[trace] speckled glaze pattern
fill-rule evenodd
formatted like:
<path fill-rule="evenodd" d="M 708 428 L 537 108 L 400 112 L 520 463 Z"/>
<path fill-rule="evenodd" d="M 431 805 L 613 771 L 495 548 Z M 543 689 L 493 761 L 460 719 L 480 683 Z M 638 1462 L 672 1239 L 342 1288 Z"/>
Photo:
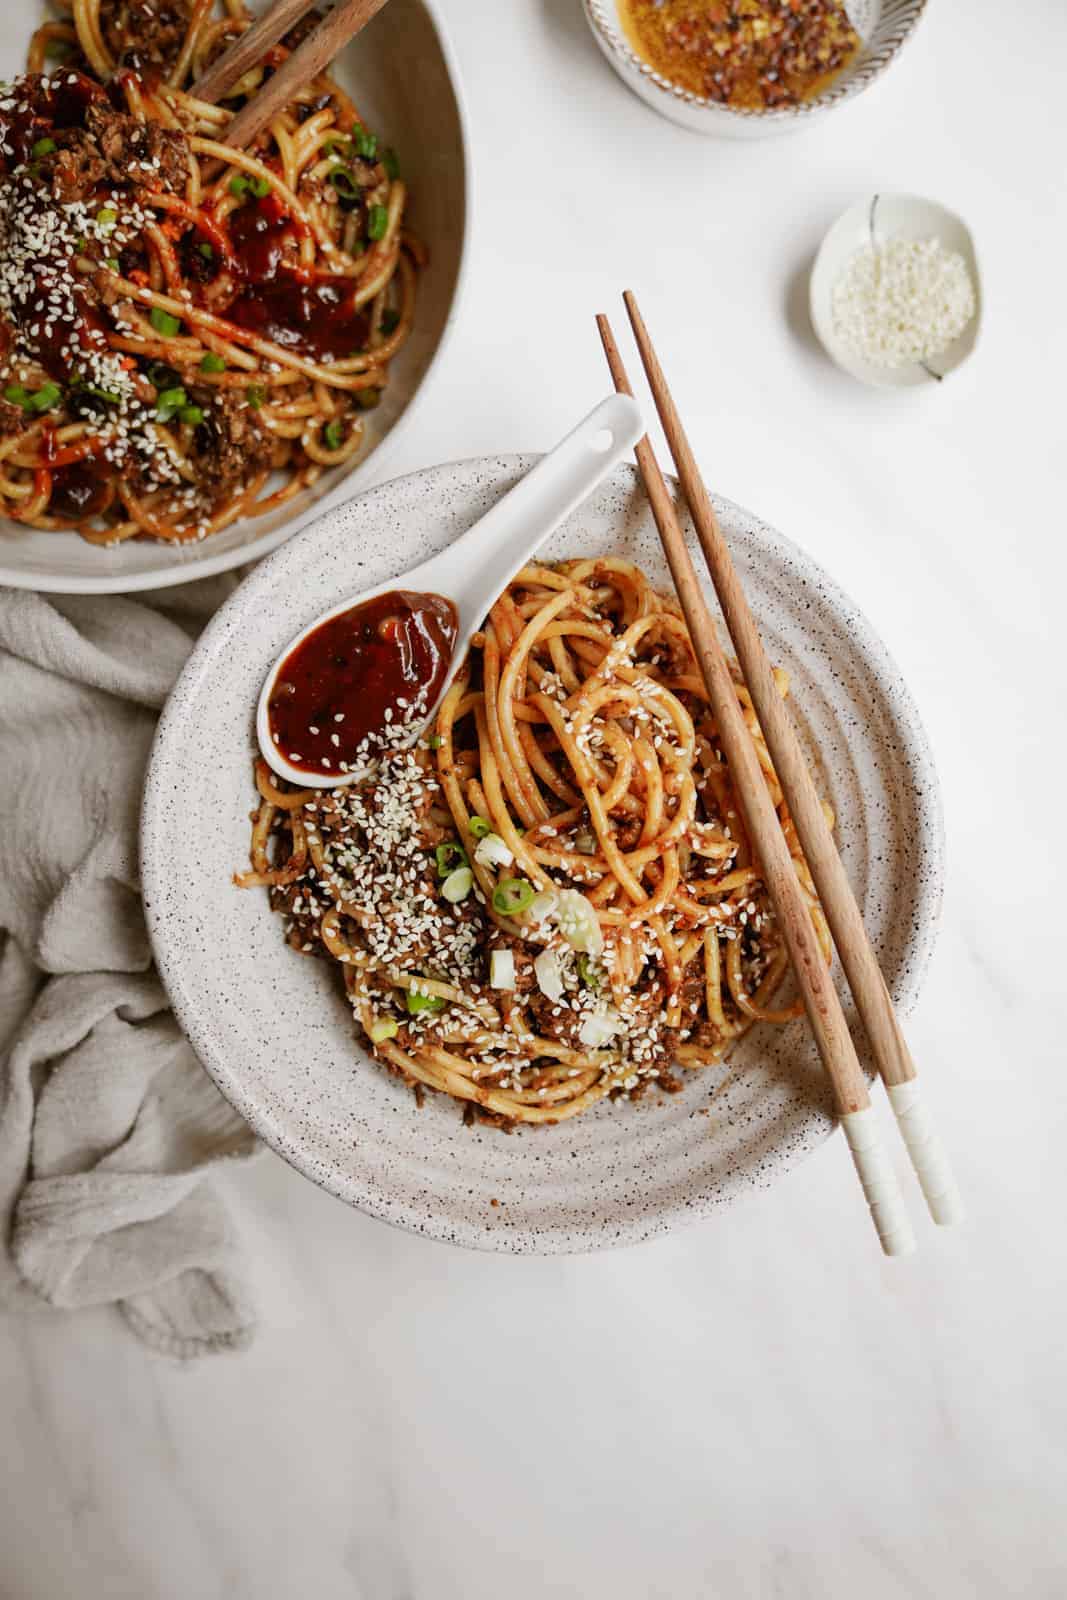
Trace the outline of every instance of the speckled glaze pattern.
<path fill-rule="evenodd" d="M 732 107 L 690 92 L 659 73 L 632 49 L 620 20 L 619 0 L 583 0 L 586 15 L 599 46 L 622 80 L 663 115 L 699 132 L 730 136 L 758 136 L 785 132 L 808 125 L 811 119 L 847 101 L 865 89 L 888 68 L 915 27 L 925 8 L 926 0 L 847 0 L 846 11 L 863 44 L 854 61 L 818 95 L 797 105 L 765 110 Z"/>
<path fill-rule="evenodd" d="M 323 1188 L 385 1220 L 438 1239 L 500 1251 L 548 1253 L 594 1249 L 640 1240 L 718 1210 L 748 1190 L 769 1186 L 825 1137 L 832 1126 L 822 1074 L 804 1022 L 752 1031 L 725 1066 L 690 1075 L 681 1094 L 605 1105 L 558 1127 L 506 1135 L 487 1127 L 464 1128 L 456 1102 L 431 1094 L 419 1111 L 410 1092 L 361 1052 L 347 1007 L 326 966 L 289 951 L 264 893 L 235 889 L 230 875 L 247 861 L 254 707 L 263 675 L 283 644 L 324 609 L 429 557 L 480 517 L 534 459 L 505 456 L 441 466 L 394 481 L 337 508 L 275 553 L 252 574 L 210 625 L 180 679 L 161 720 L 150 763 L 142 817 L 143 895 L 156 958 L 179 1020 L 220 1089 L 274 1149 Z M 807 556 L 748 512 L 718 500 L 719 515 L 771 656 L 790 671 L 797 720 L 823 791 L 835 806 L 843 855 L 895 1001 L 905 1012 L 915 999 L 931 952 L 943 888 L 943 830 L 937 777 L 916 709 L 890 657 L 859 611 Z M 669 578 L 636 471 L 625 466 L 546 545 L 547 556 L 617 553 L 638 562 L 665 586 Z"/>

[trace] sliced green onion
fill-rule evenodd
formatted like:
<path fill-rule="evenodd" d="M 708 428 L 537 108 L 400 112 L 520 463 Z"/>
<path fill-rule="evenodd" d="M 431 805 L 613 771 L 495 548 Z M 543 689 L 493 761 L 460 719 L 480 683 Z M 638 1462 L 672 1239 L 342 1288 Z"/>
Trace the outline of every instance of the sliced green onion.
<path fill-rule="evenodd" d="M 43 157 L 56 151 L 58 147 L 55 140 L 49 137 L 43 137 L 35 142 L 31 149 L 31 156 L 36 159 Z"/>
<path fill-rule="evenodd" d="M 163 337 L 175 337 L 181 330 L 181 320 L 162 309 L 158 307 L 153 307 L 150 314 L 150 322 L 154 329 Z"/>
<path fill-rule="evenodd" d="M 121 398 L 119 394 L 94 385 L 85 385 L 83 391 L 109 404 L 118 404 Z"/>
<path fill-rule="evenodd" d="M 358 200 L 361 196 L 361 189 L 353 175 L 348 169 L 338 166 L 328 173 L 328 180 L 338 193 L 350 200 Z"/>
<path fill-rule="evenodd" d="M 75 242 L 74 247 L 75 253 L 80 255 L 84 253 L 87 247 L 88 241 L 86 237 L 80 236 Z"/>
<path fill-rule="evenodd" d="M 375 409 L 380 402 L 382 391 L 378 388 L 369 387 L 355 392 L 353 397 L 358 408 L 365 411 Z"/>
<path fill-rule="evenodd" d="M 201 359 L 200 370 L 204 372 L 217 373 L 225 371 L 226 365 L 225 359 L 213 352 L 209 352 Z"/>
<path fill-rule="evenodd" d="M 202 424 L 204 417 L 203 409 L 197 405 L 188 405 L 181 408 L 179 415 L 182 423 L 194 427 Z"/>
<path fill-rule="evenodd" d="M 436 846 L 435 853 L 438 876 L 443 879 L 458 868 L 469 866 L 468 857 L 462 845 L 455 841 L 448 841 Z"/>
<path fill-rule="evenodd" d="M 384 1018 L 373 1023 L 369 1030 L 369 1036 L 372 1042 L 376 1044 L 395 1037 L 399 1031 L 399 1023 L 394 1019 Z"/>
<path fill-rule="evenodd" d="M 545 949 L 534 960 L 534 972 L 540 991 L 552 1001 L 557 1002 L 562 998 L 565 988 L 563 969 L 558 951 L 554 949 Z"/>
<path fill-rule="evenodd" d="M 263 198 L 272 192 L 273 185 L 269 179 L 257 176 L 251 180 L 250 187 L 252 193 L 258 198 Z"/>
<path fill-rule="evenodd" d="M 406 996 L 406 1007 L 409 1013 L 414 1014 L 425 1011 L 438 1012 L 444 1009 L 447 1002 L 439 996 L 418 994 L 409 991 Z"/>
<path fill-rule="evenodd" d="M 111 207 L 103 207 L 96 213 L 96 220 L 97 224 L 108 229 L 112 228 L 118 219 L 118 214 L 117 210 Z"/>
<path fill-rule="evenodd" d="M 342 423 L 338 419 L 333 419 L 326 426 L 323 431 L 324 442 L 329 450 L 334 451 L 340 449 L 344 439 L 344 431 Z"/>
<path fill-rule="evenodd" d="M 525 910 L 533 900 L 535 891 L 532 884 L 526 879 L 509 878 L 500 880 L 493 892 L 492 899 L 493 908 L 499 915 L 512 916 Z"/>
<path fill-rule="evenodd" d="M 375 134 L 363 128 L 359 127 L 353 131 L 351 142 L 356 154 L 367 159 L 373 159 L 377 152 L 378 139 Z"/>
<path fill-rule="evenodd" d="M 478 864 L 488 867 L 506 868 L 511 866 L 514 860 L 513 852 L 501 836 L 493 832 L 489 832 L 477 843 L 474 854 L 475 860 Z"/>
<path fill-rule="evenodd" d="M 370 239 L 377 241 L 384 237 L 388 226 L 388 210 L 384 205 L 376 204 L 369 208 L 367 216 L 367 232 Z"/>
<path fill-rule="evenodd" d="M 439 749 L 443 743 L 442 737 L 435 733 L 430 735 L 428 741 L 428 747 L 433 750 Z"/>
<path fill-rule="evenodd" d="M 3 392 L 4 399 L 12 404 L 27 408 L 31 397 L 24 385 L 15 383 L 6 386 Z"/>
<path fill-rule="evenodd" d="M 595 909 L 591 901 L 579 891 L 567 889 L 559 891 L 555 913 L 561 933 L 574 950 L 586 952 L 594 956 L 600 955 L 604 944 L 603 935 Z"/>
<path fill-rule="evenodd" d="M 120 263 L 118 258 L 114 257 L 105 258 L 105 265 L 111 272 L 118 273 L 120 270 Z"/>
<path fill-rule="evenodd" d="M 62 397 L 62 391 L 59 385 L 53 382 L 47 382 L 30 398 L 29 409 L 38 414 L 50 410 L 56 406 Z"/>
<path fill-rule="evenodd" d="M 265 391 L 261 388 L 257 386 L 251 386 L 246 389 L 246 397 L 249 404 L 252 408 L 258 410 L 263 406 L 265 399 Z"/>
<path fill-rule="evenodd" d="M 601 974 L 599 969 L 589 956 L 583 953 L 578 956 L 578 969 L 580 978 L 584 985 L 594 991 L 599 990 L 601 983 Z"/>
<path fill-rule="evenodd" d="M 606 1005 L 584 1018 L 579 1031 L 579 1041 L 588 1047 L 599 1048 L 608 1044 L 625 1028 L 622 1019 L 615 1007 Z"/>
<path fill-rule="evenodd" d="M 391 181 L 395 181 L 400 176 L 400 164 L 395 150 L 388 146 L 382 153 L 381 161 L 386 173 Z"/>
<path fill-rule="evenodd" d="M 207 261 L 213 260 L 214 256 L 214 248 L 210 242 L 206 241 L 202 241 L 197 245 L 198 253 Z"/>
<path fill-rule="evenodd" d="M 474 838 L 479 840 L 484 838 L 492 831 L 491 824 L 484 818 L 479 815 L 471 816 L 469 824 L 469 831 Z"/>
<path fill-rule="evenodd" d="M 514 954 L 510 949 L 493 949 L 490 958 L 490 984 L 495 990 L 514 991 L 516 987 L 516 978 Z"/>
<path fill-rule="evenodd" d="M 455 904 L 464 900 L 470 893 L 474 883 L 473 873 L 470 867 L 460 867 L 451 873 L 445 880 L 441 889 L 442 896 L 446 901 Z"/>
<path fill-rule="evenodd" d="M 382 334 L 387 336 L 393 333 L 400 323 L 400 314 L 395 310 L 391 308 L 384 311 L 381 317 L 379 325 Z"/>
<path fill-rule="evenodd" d="M 169 420 L 188 403 L 185 389 L 181 386 L 163 390 L 157 397 L 156 414 L 158 420 L 165 423 Z"/>
<path fill-rule="evenodd" d="M 230 180 L 228 185 L 230 193 L 236 197 L 243 196 L 248 190 L 250 186 L 250 180 L 248 176 L 242 173 L 234 175 Z"/>

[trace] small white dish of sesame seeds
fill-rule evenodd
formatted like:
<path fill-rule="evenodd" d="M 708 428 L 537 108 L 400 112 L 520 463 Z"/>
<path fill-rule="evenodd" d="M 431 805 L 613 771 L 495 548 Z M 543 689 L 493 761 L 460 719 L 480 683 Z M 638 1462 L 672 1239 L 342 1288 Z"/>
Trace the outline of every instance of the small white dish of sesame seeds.
<path fill-rule="evenodd" d="M 568 1122 L 504 1134 L 484 1124 L 466 1126 L 453 1098 L 430 1093 L 419 1109 L 409 1089 L 359 1046 L 350 1007 L 329 963 L 305 958 L 285 944 L 266 892 L 237 889 L 232 878 L 248 857 L 255 706 L 270 666 L 301 629 L 347 598 L 388 583 L 450 547 L 516 484 L 537 458 L 510 456 L 435 466 L 372 489 L 333 510 L 255 569 L 204 632 L 161 718 L 147 777 L 141 829 L 143 896 L 155 958 L 181 1026 L 222 1093 L 279 1154 L 329 1192 L 380 1218 L 434 1238 L 497 1251 L 548 1253 L 588 1250 L 634 1242 L 715 1213 L 737 1198 L 775 1183 L 833 1129 L 828 1094 L 806 1023 L 752 1028 L 724 1064 L 686 1072 L 679 1092 L 598 1104 Z M 916 999 L 933 946 L 943 882 L 943 828 L 937 775 L 916 708 L 883 644 L 855 605 L 808 556 L 749 512 L 720 499 L 715 506 L 771 657 L 790 674 L 790 701 L 820 789 L 836 811 L 838 843 L 895 1004 L 905 1012 Z M 651 513 L 635 469 L 621 465 L 546 542 L 540 560 L 614 556 L 636 564 L 662 589 L 671 583 Z"/>
<path fill-rule="evenodd" d="M 830 228 L 815 259 L 810 280 L 810 311 L 813 327 L 829 357 L 842 369 L 868 386 L 900 388 L 936 384 L 962 365 L 975 348 L 981 320 L 981 287 L 974 241 L 964 221 L 938 202 L 914 195 L 878 193 L 851 206 Z"/>

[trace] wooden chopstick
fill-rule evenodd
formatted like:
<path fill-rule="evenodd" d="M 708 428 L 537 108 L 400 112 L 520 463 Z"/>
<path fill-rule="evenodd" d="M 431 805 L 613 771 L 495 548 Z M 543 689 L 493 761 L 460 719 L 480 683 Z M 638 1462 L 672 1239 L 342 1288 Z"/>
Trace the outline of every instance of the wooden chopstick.
<path fill-rule="evenodd" d="M 252 68 L 262 61 L 267 52 L 315 5 L 316 0 L 275 0 L 274 4 L 254 21 L 192 85 L 190 91 L 192 96 L 206 103 L 216 104 Z"/>
<path fill-rule="evenodd" d="M 384 5 L 387 0 L 339 0 L 338 4 L 272 75 L 236 115 L 220 136 L 227 145 L 240 149 L 249 145 L 287 103 L 309 82 L 319 75 L 329 63 Z M 250 38 L 258 25 L 254 25 L 192 89 L 193 96 L 216 100 L 240 77 L 240 72 L 226 84 L 229 70 L 221 71 L 228 57 Z M 278 5 L 262 21 L 271 25 L 261 36 L 254 59 L 259 59 L 271 44 L 262 42 L 275 27 L 275 11 L 284 8 L 292 12 L 298 0 L 279 0 Z M 284 23 L 269 43 L 274 43 L 292 23 Z M 217 70 L 222 88 L 207 81 Z M 242 72 L 255 62 L 248 61 L 246 50 Z M 205 83 L 212 92 L 205 96 L 202 89 Z M 302 5 L 299 14 L 311 8 Z"/>
<path fill-rule="evenodd" d="M 886 1254 L 902 1254 L 914 1249 L 915 1240 L 893 1171 L 882 1150 L 867 1088 L 831 974 L 826 966 L 807 904 L 736 695 L 736 690 L 669 491 L 647 436 L 638 443 L 635 453 L 694 647 L 748 833 L 760 862 L 766 886 L 782 931 L 815 1040 L 832 1085 L 837 1107 L 882 1246 Z M 597 323 L 616 390 L 633 394 L 607 317 L 599 316 Z"/>
<path fill-rule="evenodd" d="M 942 1225 L 961 1220 L 964 1209 L 947 1157 L 919 1094 L 916 1071 L 787 709 L 774 684 L 772 670 L 675 404 L 633 294 L 627 291 L 624 300 L 647 377 L 737 657 L 842 964 L 932 1217 Z"/>

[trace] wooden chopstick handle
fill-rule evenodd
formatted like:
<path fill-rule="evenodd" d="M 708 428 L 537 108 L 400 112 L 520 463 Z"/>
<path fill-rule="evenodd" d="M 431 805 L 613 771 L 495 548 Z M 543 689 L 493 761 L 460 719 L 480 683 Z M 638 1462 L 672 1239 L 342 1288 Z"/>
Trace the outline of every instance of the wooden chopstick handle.
<path fill-rule="evenodd" d="M 883 1250 L 899 1255 L 914 1247 L 914 1239 L 893 1170 L 882 1150 L 865 1081 L 829 969 L 824 960 L 807 905 L 801 894 L 794 865 L 739 705 L 734 685 L 668 489 L 647 436 L 638 442 L 635 452 L 705 684 L 740 805 L 789 954 L 819 1053 L 824 1063 Z M 608 320 L 601 315 L 596 320 L 616 389 L 633 393 Z"/>
<path fill-rule="evenodd" d="M 216 104 L 251 69 L 261 62 L 266 54 L 315 5 L 315 0 L 278 0 L 266 13 L 256 19 L 191 86 L 190 92 L 193 97 L 207 103 Z"/>
<path fill-rule="evenodd" d="M 318 76 L 354 35 L 360 31 L 385 4 L 387 0 L 341 0 L 309 37 L 295 50 L 237 114 L 222 135 L 225 143 L 241 150 L 252 143 L 258 135 L 304 86 Z"/>
<path fill-rule="evenodd" d="M 915 1080 L 916 1071 L 842 862 L 833 839 L 788 710 L 775 686 L 772 670 L 705 485 L 633 294 L 627 291 L 624 299 L 657 407 L 738 660 L 836 946 L 879 1071 L 887 1087 Z M 915 1169 L 926 1194 L 922 1171 Z M 915 1151 L 908 1145 L 914 1166 Z"/>

